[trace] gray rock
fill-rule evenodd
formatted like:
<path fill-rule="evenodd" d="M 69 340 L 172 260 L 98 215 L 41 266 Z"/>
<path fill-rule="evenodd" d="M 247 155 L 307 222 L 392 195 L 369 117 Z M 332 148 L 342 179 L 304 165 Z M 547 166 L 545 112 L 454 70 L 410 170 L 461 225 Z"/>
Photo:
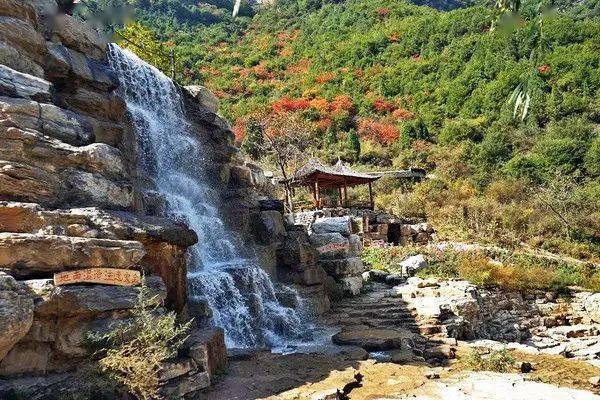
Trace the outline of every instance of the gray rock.
<path fill-rule="evenodd" d="M 25 291 L 25 286 L 19 283 L 11 276 L 0 272 L 0 361 L 4 358 L 14 345 L 22 339 L 28 332 L 33 322 L 33 298 Z"/>
<path fill-rule="evenodd" d="M 81 52 L 95 59 L 103 59 L 106 53 L 107 43 L 102 36 L 85 22 L 81 20 L 65 14 L 60 14 L 55 17 L 54 24 L 54 32 L 65 45 Z"/>
<path fill-rule="evenodd" d="M 96 315 L 107 311 L 126 310 L 133 308 L 137 300 L 140 288 L 135 287 L 104 285 L 86 285 L 78 284 L 55 287 L 51 279 L 40 279 L 23 281 L 37 297 L 35 301 L 35 312 L 36 316 L 48 317 L 53 316 L 58 317 L 86 316 Z M 152 276 L 146 279 L 146 283 L 149 293 L 149 298 L 153 299 L 153 304 L 161 305 L 166 297 L 166 289 L 161 277 Z"/>
<path fill-rule="evenodd" d="M 363 281 L 361 276 L 357 276 L 355 277 L 346 277 L 338 279 L 336 282 L 344 296 L 350 297 L 355 296 L 359 294 L 363 286 Z"/>
<path fill-rule="evenodd" d="M 339 259 L 331 259 L 333 260 L 325 259 L 318 262 L 328 274 L 335 277 L 342 277 L 353 276 L 361 274 L 364 270 L 364 266 L 362 260 L 356 256 L 351 258 Z"/>
<path fill-rule="evenodd" d="M 319 258 L 326 259 L 344 258 L 348 256 L 349 252 L 349 243 L 347 238 L 338 233 L 326 233 L 320 234 L 312 233 L 309 238 L 310 243 L 316 248 Z"/>
<path fill-rule="evenodd" d="M 584 304 L 585 310 L 591 320 L 597 323 L 600 323 L 600 293 L 595 293 L 585 299 Z"/>
<path fill-rule="evenodd" d="M 49 274 L 67 269 L 100 267 L 115 268 L 130 268 L 136 265 L 145 254 L 144 246 L 137 241 L 133 241 L 72 237 L 52 235 L 40 235 L 20 233 L 0 233 L 0 268 L 9 269 L 14 276 L 24 277 L 43 274 Z"/>
<path fill-rule="evenodd" d="M 419 255 L 412 256 L 408 258 L 400 263 L 401 268 L 404 275 L 411 276 L 418 272 L 420 270 L 427 267 L 428 264 L 423 254 L 417 254 Z"/>
<path fill-rule="evenodd" d="M 312 224 L 311 229 L 314 234 L 322 234 L 337 233 L 345 236 L 349 236 L 352 232 L 352 227 L 351 218 L 347 216 L 343 217 L 336 217 L 322 218 L 317 220 Z"/>
<path fill-rule="evenodd" d="M 358 256 L 362 253 L 363 247 L 362 240 L 360 236 L 355 234 L 351 234 L 353 235 L 348 236 L 350 254 L 354 256 Z"/>
<path fill-rule="evenodd" d="M 0 94 L 7 96 L 24 98 L 39 101 L 50 101 L 51 99 L 52 84 L 46 80 L 30 75 L 24 74 L 6 66 L 0 64 Z"/>
<path fill-rule="evenodd" d="M 207 109 L 212 112 L 216 113 L 218 110 L 218 98 L 210 91 L 206 87 L 199 85 L 192 85 L 184 87 L 189 93 L 189 94 L 197 100 L 199 105 Z"/>
<path fill-rule="evenodd" d="M 282 214 L 277 211 L 271 210 L 269 211 L 263 211 L 258 213 L 253 216 L 252 221 L 253 232 L 257 241 L 263 244 L 267 244 L 282 241 L 286 232 Z"/>

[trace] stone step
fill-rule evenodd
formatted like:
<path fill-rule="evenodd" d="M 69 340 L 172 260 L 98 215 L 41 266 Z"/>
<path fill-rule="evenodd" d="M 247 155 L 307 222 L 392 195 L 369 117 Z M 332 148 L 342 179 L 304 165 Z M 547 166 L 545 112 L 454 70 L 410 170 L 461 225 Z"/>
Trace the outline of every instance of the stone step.
<path fill-rule="evenodd" d="M 86 238 L 52 235 L 40 235 L 24 233 L 10 233 L 2 232 L 0 236 L 0 269 L 7 269 L 10 274 L 18 278 L 39 277 L 50 277 L 52 273 L 71 269 L 99 267 L 128 269 L 136 266 L 145 254 L 144 246 L 139 241 Z"/>

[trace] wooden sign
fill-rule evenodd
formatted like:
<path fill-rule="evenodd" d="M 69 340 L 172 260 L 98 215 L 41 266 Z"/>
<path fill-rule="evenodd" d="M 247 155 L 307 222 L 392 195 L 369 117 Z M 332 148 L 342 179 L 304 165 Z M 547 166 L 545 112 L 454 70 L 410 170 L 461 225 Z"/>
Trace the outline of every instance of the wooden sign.
<path fill-rule="evenodd" d="M 54 282 L 55 286 L 67 285 L 77 283 L 92 283 L 122 286 L 133 286 L 141 284 L 141 275 L 139 271 L 122 269 L 106 268 L 91 268 L 89 269 L 67 271 L 54 274 Z"/>

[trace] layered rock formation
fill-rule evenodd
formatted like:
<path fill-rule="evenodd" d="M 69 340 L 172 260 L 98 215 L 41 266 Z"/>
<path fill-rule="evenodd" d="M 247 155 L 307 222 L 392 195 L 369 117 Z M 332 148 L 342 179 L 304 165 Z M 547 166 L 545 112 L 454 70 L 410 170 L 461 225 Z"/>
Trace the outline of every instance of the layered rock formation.
<path fill-rule="evenodd" d="M 61 13 L 55 0 L 0 0 L 0 378 L 0 392 L 21 376 L 37 376 L 71 371 L 90 357 L 85 338 L 89 332 L 104 332 L 116 324 L 126 321 L 137 298 L 138 288 L 102 285 L 83 285 L 55 286 L 52 279 L 55 272 L 96 267 L 139 270 L 144 272 L 150 290 L 163 313 L 163 306 L 184 313 L 187 304 L 186 249 L 198 241 L 196 234 L 181 223 L 161 216 L 160 197 L 151 191 L 152 186 L 137 168 L 137 144 L 126 114 L 126 104 L 117 94 L 118 83 L 107 62 L 107 43 L 99 34 L 77 19 Z M 164 379 L 165 394 L 179 394 L 206 386 L 212 376 L 225 362 L 222 332 L 196 330 L 186 348 L 189 353 L 173 363 L 187 367 L 166 369 L 172 371 Z M 202 114 L 200 135 L 223 135 L 213 114 L 194 103 L 197 113 Z M 216 143 L 231 143 L 226 136 Z"/>

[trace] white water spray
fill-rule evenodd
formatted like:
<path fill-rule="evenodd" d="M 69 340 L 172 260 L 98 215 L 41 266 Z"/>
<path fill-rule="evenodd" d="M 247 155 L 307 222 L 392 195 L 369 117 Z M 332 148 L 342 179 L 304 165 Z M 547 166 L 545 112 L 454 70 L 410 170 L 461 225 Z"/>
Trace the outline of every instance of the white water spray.
<path fill-rule="evenodd" d="M 219 214 L 220 193 L 209 185 L 204 166 L 206 162 L 202 145 L 194 136 L 186 119 L 180 92 L 169 78 L 127 50 L 111 45 L 109 53 L 110 65 L 119 78 L 121 92 L 133 121 L 140 150 L 140 169 L 153 178 L 160 193 L 166 197 L 168 212 L 176 217 L 185 219 L 188 225 L 198 234 L 199 242 L 190 249 L 190 259 L 188 270 L 188 282 L 191 301 L 206 299 L 213 312 L 214 324 L 224 328 L 228 347 L 282 346 L 301 337 L 306 331 L 298 314 L 294 309 L 282 306 L 276 297 L 276 289 L 269 277 L 253 260 L 242 257 L 239 250 L 242 241 L 226 228 Z M 292 290 L 284 287 L 280 290 Z"/>

